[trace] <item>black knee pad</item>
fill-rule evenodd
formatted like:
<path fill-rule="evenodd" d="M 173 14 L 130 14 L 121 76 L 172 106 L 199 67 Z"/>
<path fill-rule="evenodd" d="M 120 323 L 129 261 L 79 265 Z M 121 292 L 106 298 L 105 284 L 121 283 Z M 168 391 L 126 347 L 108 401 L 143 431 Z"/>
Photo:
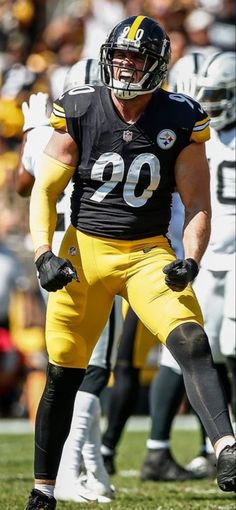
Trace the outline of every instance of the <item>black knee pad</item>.
<path fill-rule="evenodd" d="M 168 348 L 181 367 L 184 365 L 186 368 L 186 363 L 191 363 L 191 359 L 198 360 L 209 358 L 212 363 L 212 358 L 211 351 L 209 343 L 208 338 L 203 328 L 199 325 L 195 323 L 184 323 L 177 327 L 168 335 L 167 339 L 166 344 Z"/>
<path fill-rule="evenodd" d="M 76 368 L 67 368 L 58 366 L 48 363 L 46 384 L 44 393 L 45 397 L 55 399 L 57 396 L 62 397 L 64 394 L 73 399 L 83 379 L 85 371 L 84 369 Z"/>

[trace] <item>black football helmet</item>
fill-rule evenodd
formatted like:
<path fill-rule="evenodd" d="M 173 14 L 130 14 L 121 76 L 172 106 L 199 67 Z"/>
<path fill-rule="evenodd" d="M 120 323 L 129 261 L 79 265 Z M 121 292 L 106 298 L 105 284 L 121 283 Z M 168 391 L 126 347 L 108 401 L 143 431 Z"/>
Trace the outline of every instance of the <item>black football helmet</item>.
<path fill-rule="evenodd" d="M 140 95 L 155 91 L 160 86 L 166 75 L 168 65 L 170 58 L 170 41 L 168 36 L 159 24 L 154 20 L 145 16 L 132 16 L 124 20 L 115 26 L 108 37 L 105 42 L 101 47 L 100 54 L 101 77 L 104 85 L 113 90 L 116 96 L 122 99 L 130 99 Z M 144 64 L 142 69 L 132 68 L 132 76 L 127 80 L 122 81 L 114 79 L 114 65 L 112 61 L 115 50 L 131 51 L 142 55 L 145 59 Z M 137 83 L 132 82 L 135 71 L 142 71 L 142 79 Z"/>

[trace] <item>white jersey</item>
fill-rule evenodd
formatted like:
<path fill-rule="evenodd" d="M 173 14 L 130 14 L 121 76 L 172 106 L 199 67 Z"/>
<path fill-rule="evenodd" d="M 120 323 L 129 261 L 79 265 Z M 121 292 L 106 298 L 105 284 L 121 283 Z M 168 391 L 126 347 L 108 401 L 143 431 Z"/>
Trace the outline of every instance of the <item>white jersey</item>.
<path fill-rule="evenodd" d="M 40 167 L 40 163 L 43 152 L 54 130 L 51 126 L 48 126 L 40 126 L 33 129 L 27 133 L 27 138 L 22 157 L 22 161 L 26 171 L 36 178 Z M 52 248 L 54 253 L 58 253 L 60 245 L 66 229 L 67 229 L 70 224 L 70 199 L 73 188 L 71 180 L 68 185 L 57 202 L 57 213 L 58 217 L 56 229 L 53 238 Z"/>
<path fill-rule="evenodd" d="M 236 356 L 235 333 L 235 279 L 233 272 L 235 265 L 235 182 L 235 128 L 228 131 L 218 132 L 211 130 L 211 138 L 206 145 L 206 150 L 210 168 L 211 180 L 212 228 L 209 244 L 201 262 L 201 269 L 194 283 L 194 288 L 203 313 L 206 333 L 208 334 L 214 361 L 223 364 L 225 355 Z M 180 239 L 180 230 L 183 225 L 183 210 L 177 194 L 174 194 L 173 209 L 174 214 L 169 229 L 169 234 L 175 245 L 175 239 Z M 171 368 L 178 373 L 181 373 L 180 368 L 168 349 L 163 345 L 160 364 Z M 177 212 L 176 223 L 175 218 L 175 208 Z M 181 249 L 180 240 L 177 244 Z"/>
<path fill-rule="evenodd" d="M 211 234 L 209 244 L 201 262 L 202 267 L 215 271 L 226 271 L 231 269 L 235 262 L 234 256 L 236 243 L 235 218 L 236 167 L 235 162 L 236 136 L 235 127 L 227 131 L 222 131 L 218 132 L 214 130 L 211 131 L 211 138 L 206 145 L 207 156 L 209 161 L 211 180 L 212 223 L 211 228 Z"/>

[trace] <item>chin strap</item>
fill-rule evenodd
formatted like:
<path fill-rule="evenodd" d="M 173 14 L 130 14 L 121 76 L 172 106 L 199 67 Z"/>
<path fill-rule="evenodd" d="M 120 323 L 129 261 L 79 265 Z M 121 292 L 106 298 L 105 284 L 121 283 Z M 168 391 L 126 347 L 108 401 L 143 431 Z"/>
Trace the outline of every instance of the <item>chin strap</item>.
<path fill-rule="evenodd" d="M 113 89 L 115 96 L 119 99 L 127 100 L 132 99 L 138 96 L 141 93 L 138 91 L 131 91 L 119 89 Z"/>

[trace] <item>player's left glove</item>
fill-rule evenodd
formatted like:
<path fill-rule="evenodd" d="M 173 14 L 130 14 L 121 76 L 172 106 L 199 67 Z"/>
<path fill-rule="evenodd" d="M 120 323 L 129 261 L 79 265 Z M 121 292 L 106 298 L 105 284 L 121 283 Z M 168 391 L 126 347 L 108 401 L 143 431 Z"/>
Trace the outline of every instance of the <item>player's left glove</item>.
<path fill-rule="evenodd" d="M 191 258 L 188 258 L 183 260 L 179 259 L 174 260 L 174 261 L 167 265 L 162 269 L 165 274 L 165 281 L 168 286 L 174 291 L 178 291 L 179 292 L 185 289 L 188 283 L 192 282 L 197 275 L 199 271 L 198 265 L 195 260 Z"/>

